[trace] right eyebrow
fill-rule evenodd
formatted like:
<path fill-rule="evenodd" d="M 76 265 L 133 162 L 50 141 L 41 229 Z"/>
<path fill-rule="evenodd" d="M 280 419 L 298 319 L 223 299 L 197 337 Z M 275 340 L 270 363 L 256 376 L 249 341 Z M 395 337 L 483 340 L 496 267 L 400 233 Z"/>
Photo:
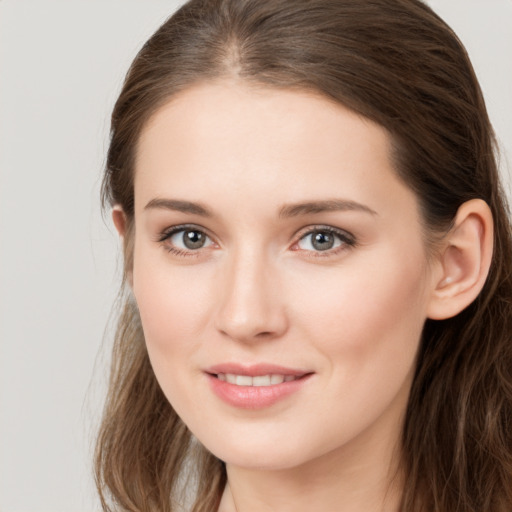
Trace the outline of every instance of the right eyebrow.
<path fill-rule="evenodd" d="M 174 199 L 160 198 L 154 198 L 148 202 L 144 208 L 144 210 L 153 209 L 163 209 L 198 215 L 205 217 L 212 217 L 213 215 L 211 211 L 202 204 L 193 202 Z"/>

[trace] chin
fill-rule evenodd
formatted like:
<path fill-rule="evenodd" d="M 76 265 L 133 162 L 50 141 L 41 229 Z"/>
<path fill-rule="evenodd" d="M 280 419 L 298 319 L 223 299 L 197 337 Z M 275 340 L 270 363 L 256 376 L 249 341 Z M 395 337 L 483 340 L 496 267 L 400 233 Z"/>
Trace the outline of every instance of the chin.
<path fill-rule="evenodd" d="M 267 440 L 260 443 L 253 443 L 242 440 L 238 443 L 213 443 L 203 444 L 208 450 L 225 463 L 232 466 L 252 470 L 265 470 L 267 471 L 288 469 L 302 465 L 307 461 L 306 453 L 303 446 L 292 444 L 285 446 L 280 442 Z"/>

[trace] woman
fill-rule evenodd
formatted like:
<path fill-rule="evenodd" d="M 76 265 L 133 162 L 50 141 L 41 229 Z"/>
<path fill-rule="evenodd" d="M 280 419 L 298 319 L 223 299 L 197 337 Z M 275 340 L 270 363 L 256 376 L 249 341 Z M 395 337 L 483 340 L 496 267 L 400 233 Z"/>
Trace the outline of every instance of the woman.
<path fill-rule="evenodd" d="M 110 388 L 97 448 L 97 481 L 105 510 L 281 511 L 508 511 L 512 509 L 512 323 L 511 230 L 496 168 L 493 136 L 481 92 L 466 53 L 455 35 L 427 6 L 416 0 L 337 1 L 323 0 L 191 0 L 151 37 L 133 63 L 112 116 L 112 131 L 103 191 L 124 244 L 125 286 L 114 351 Z"/>

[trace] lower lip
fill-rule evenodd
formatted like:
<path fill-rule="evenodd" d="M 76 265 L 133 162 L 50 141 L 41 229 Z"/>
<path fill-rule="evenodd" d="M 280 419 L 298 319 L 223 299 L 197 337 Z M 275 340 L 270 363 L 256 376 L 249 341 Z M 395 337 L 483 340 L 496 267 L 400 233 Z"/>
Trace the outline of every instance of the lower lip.
<path fill-rule="evenodd" d="M 208 374 L 209 383 L 214 393 L 225 402 L 234 407 L 246 409 L 259 409 L 271 406 L 279 401 L 300 390 L 312 374 L 308 374 L 295 380 L 278 384 L 267 386 L 239 386 L 220 380 L 214 375 Z"/>

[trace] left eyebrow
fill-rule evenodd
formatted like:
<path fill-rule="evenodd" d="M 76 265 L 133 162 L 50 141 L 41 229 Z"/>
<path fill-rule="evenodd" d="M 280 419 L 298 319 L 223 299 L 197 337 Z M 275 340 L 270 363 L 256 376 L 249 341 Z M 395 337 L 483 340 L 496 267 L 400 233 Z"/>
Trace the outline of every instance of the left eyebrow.
<path fill-rule="evenodd" d="M 304 202 L 300 203 L 284 205 L 279 212 L 279 218 L 285 218 L 299 216 L 299 215 L 316 214 L 331 211 L 359 211 L 374 215 L 378 215 L 373 209 L 363 204 L 349 200 L 339 199 L 332 199 L 328 200 Z"/>

